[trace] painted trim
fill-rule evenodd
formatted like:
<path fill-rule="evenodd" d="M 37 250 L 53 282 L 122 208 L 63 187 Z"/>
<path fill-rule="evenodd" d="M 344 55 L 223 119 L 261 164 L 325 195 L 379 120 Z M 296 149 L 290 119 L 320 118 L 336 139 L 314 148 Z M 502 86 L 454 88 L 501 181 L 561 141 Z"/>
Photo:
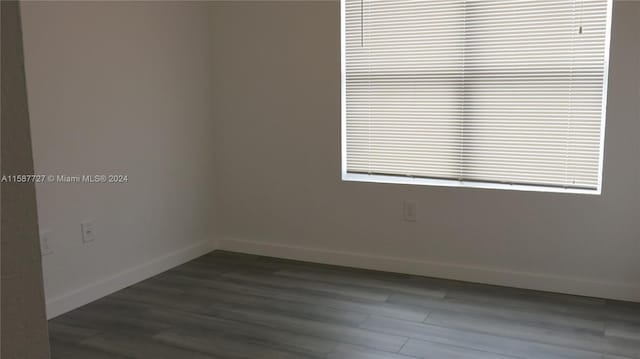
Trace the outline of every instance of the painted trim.
<path fill-rule="evenodd" d="M 344 0 L 340 0 L 340 38 L 341 43 L 340 47 L 341 55 L 341 70 L 340 74 L 341 92 L 341 159 L 341 172 L 343 176 L 347 171 L 347 157 L 346 153 L 347 149 L 347 134 L 346 130 L 347 124 L 346 112 L 347 108 L 346 103 L 346 31 L 344 31 L 346 20 L 346 5 Z"/>
<path fill-rule="evenodd" d="M 607 115 L 608 95 L 608 83 L 610 68 L 610 57 L 611 37 L 612 27 L 613 5 L 613 1 L 611 0 L 607 2 L 607 14 L 605 40 L 605 49 L 603 69 L 602 97 L 601 110 L 600 144 L 598 176 L 598 188 L 600 193 L 602 190 L 603 183 L 605 136 Z"/>
<path fill-rule="evenodd" d="M 228 238 L 220 240 L 218 249 L 319 263 L 425 276 L 472 282 L 576 295 L 629 301 L 640 302 L 640 286 L 636 284 L 608 282 L 548 274 L 514 271 L 488 267 L 481 267 L 459 264 L 385 256 L 378 255 L 293 246 L 282 244 Z"/>
<path fill-rule="evenodd" d="M 144 263 L 125 270 L 116 274 L 85 286 L 71 291 L 65 294 L 47 300 L 46 305 L 47 318 L 51 319 L 101 298 L 117 291 L 144 280 L 217 249 L 219 243 L 214 240 L 203 240 L 192 245 L 153 259 Z"/>
<path fill-rule="evenodd" d="M 363 174 L 351 173 L 342 173 L 342 181 L 348 181 L 378 183 L 395 184 L 422 185 L 448 187 L 479 188 L 484 189 L 525 191 L 559 193 L 578 194 L 601 195 L 600 188 L 594 189 L 585 189 L 556 187 L 550 186 L 497 183 L 442 179 L 423 178 L 403 176 Z"/>

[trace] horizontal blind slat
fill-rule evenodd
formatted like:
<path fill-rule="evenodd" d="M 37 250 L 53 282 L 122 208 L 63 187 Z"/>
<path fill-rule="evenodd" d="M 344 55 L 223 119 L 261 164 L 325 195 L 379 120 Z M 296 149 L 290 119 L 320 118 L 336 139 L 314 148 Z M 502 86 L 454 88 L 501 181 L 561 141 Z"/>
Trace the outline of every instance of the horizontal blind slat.
<path fill-rule="evenodd" d="M 607 22 L 610 0 L 344 0 L 345 132 L 346 172 L 431 178 L 583 188 L 597 188 L 599 179 L 603 113 L 603 91 L 607 60 Z"/>

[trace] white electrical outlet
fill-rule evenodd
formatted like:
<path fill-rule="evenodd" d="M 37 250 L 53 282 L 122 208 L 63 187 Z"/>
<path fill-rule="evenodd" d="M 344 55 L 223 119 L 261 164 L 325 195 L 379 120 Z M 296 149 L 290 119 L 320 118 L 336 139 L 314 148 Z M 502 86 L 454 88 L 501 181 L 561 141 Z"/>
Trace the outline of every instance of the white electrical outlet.
<path fill-rule="evenodd" d="M 403 217 L 404 221 L 415 222 L 417 217 L 417 203 L 414 201 L 404 201 L 403 206 Z"/>
<path fill-rule="evenodd" d="M 51 246 L 51 234 L 52 234 L 50 230 L 45 230 L 40 232 L 40 237 L 41 255 L 44 256 L 48 255 L 53 254 L 53 250 Z"/>
<path fill-rule="evenodd" d="M 95 234 L 93 221 L 88 220 L 81 222 L 82 241 L 85 243 L 93 242 L 96 238 L 96 234 Z"/>

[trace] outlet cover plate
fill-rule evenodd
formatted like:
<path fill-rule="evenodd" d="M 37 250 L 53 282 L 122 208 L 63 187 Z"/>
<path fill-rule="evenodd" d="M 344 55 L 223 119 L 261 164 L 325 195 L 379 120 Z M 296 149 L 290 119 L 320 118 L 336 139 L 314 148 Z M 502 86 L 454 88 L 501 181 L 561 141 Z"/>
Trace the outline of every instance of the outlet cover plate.
<path fill-rule="evenodd" d="M 41 256 L 45 256 L 53 254 L 53 250 L 51 246 L 51 242 L 52 232 L 49 230 L 45 230 L 40 232 L 40 240 Z"/>
<path fill-rule="evenodd" d="M 93 221 L 89 220 L 81 222 L 82 241 L 85 243 L 93 242 L 96 238 L 95 234 Z"/>
<path fill-rule="evenodd" d="M 404 201 L 403 206 L 403 217 L 404 221 L 412 222 L 416 222 L 417 214 L 417 202 L 415 201 Z"/>

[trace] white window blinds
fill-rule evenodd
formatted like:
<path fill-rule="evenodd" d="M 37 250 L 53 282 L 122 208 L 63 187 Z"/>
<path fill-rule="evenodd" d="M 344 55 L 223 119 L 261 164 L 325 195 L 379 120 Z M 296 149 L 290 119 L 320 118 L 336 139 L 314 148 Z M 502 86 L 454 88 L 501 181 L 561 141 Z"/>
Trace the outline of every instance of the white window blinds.
<path fill-rule="evenodd" d="M 459 184 L 486 183 L 550 187 L 596 191 L 600 189 L 608 49 L 608 36 L 611 1 L 601 0 L 343 0 L 343 171 L 346 179 L 388 176 L 395 183 L 399 177 L 445 180 Z"/>

